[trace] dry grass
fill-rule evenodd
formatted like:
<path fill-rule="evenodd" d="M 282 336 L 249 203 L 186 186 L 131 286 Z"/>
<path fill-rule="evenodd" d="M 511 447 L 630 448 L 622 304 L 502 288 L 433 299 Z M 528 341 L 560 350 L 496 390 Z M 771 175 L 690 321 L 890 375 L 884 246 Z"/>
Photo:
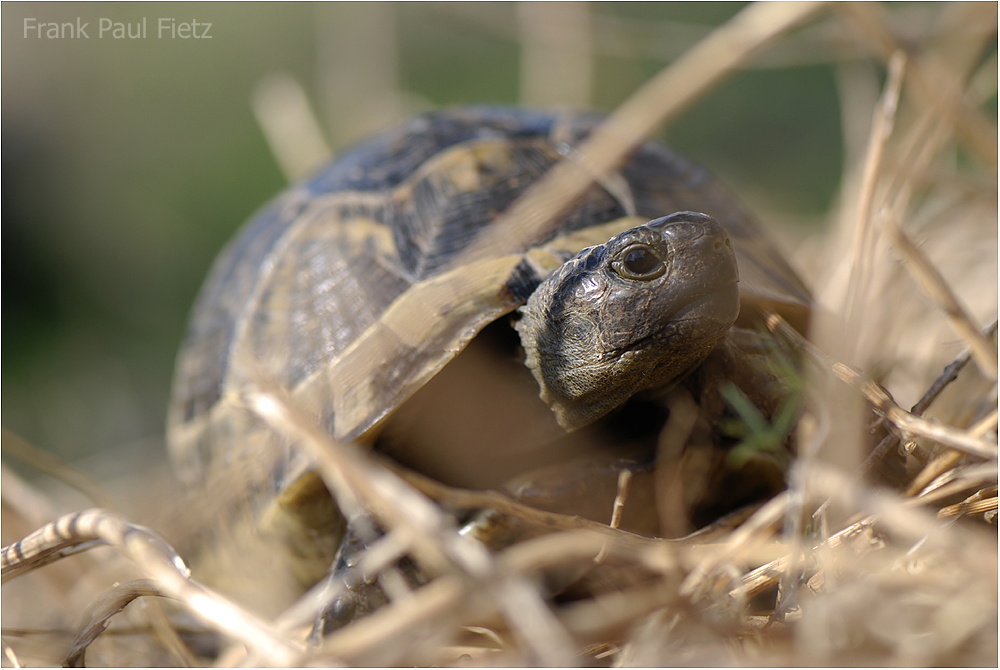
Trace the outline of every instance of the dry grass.
<path fill-rule="evenodd" d="M 809 17 L 808 31 L 840 35 L 840 47 L 854 54 L 860 42 L 889 73 L 877 105 L 857 108 L 876 71 L 841 77 L 845 141 L 858 157 L 845 174 L 836 225 L 821 239 L 805 240 L 795 254 L 817 295 L 818 312 L 803 348 L 809 365 L 805 408 L 799 423 L 800 456 L 790 469 L 788 489 L 750 515 L 680 540 L 651 540 L 592 522 L 526 508 L 496 493 L 450 489 L 347 444 L 336 443 L 265 380 L 246 392 L 246 404 L 276 430 L 296 439 L 314 454 L 325 482 L 347 515 L 371 516 L 386 532 L 352 570 L 378 579 L 392 602 L 309 646 L 305 637 L 324 593 L 319 586 L 277 617 L 260 618 L 191 579 L 178 555 L 154 535 L 107 511 L 76 514 L 24 540 L 22 556 L 4 554 L 5 608 L 24 624 L 4 631 L 5 664 L 37 665 L 94 660 L 113 665 L 186 664 L 253 665 L 994 665 L 997 657 L 997 332 L 982 332 L 997 311 L 996 130 L 978 104 L 996 92 L 996 58 L 980 63 L 981 51 L 996 34 L 996 5 L 952 7 L 951 26 L 907 53 L 881 8 L 765 5 L 750 8 L 660 75 L 611 118 L 606 135 L 629 133 L 625 143 L 595 139 L 580 150 L 593 173 L 567 167 L 568 178 L 588 181 L 663 120 L 770 40 L 780 54 L 784 31 Z M 484 507 L 552 531 L 493 553 L 457 532 L 456 511 Z M 29 531 L 54 517 L 57 506 L 6 469 L 3 473 L 4 527 Z M 552 602 L 540 586 L 540 575 L 587 569 L 614 585 L 572 602 Z M 431 579 L 414 590 L 393 566 L 408 554 Z M 529 226 L 518 235 L 535 236 L 548 222 L 516 217 L 521 203 L 506 213 Z M 93 484 L 50 462 L 56 475 L 92 492 Z M 524 197 L 556 203 L 544 180 Z M 868 426 L 862 398 L 875 407 L 879 424 Z M 627 482 L 621 482 L 618 502 L 628 507 Z M 885 436 L 870 455 L 867 435 Z M 558 215 L 559 204 L 527 210 Z M 673 94 L 669 106 L 661 102 L 663 82 Z M 803 48 L 795 33 L 786 42 Z M 282 164 L 300 165 L 292 154 Z"/>

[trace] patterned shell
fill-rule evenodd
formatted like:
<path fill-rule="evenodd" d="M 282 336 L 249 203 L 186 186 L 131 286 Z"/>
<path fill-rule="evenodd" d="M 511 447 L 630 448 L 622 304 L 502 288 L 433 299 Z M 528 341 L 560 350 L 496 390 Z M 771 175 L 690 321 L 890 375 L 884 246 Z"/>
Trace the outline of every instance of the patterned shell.
<path fill-rule="evenodd" d="M 650 219 L 686 209 L 708 214 L 727 227 L 737 252 L 742 305 L 767 304 L 792 313 L 806 308 L 808 292 L 737 200 L 707 172 L 656 143 L 643 144 L 613 178 L 593 185 L 542 244 L 462 264 L 462 252 L 515 198 L 581 141 L 601 119 L 592 115 L 560 115 L 505 108 L 466 108 L 423 115 L 346 153 L 303 184 L 289 190 L 255 216 L 220 255 L 198 299 L 179 358 L 168 420 L 168 442 L 179 475 L 189 482 L 205 481 L 212 473 L 240 469 L 246 485 L 279 491 L 304 466 L 274 437 L 268 438 L 238 400 L 240 390 L 259 373 L 281 384 L 337 438 L 361 439 L 455 356 L 487 324 L 520 306 L 546 272 L 579 250 Z"/>

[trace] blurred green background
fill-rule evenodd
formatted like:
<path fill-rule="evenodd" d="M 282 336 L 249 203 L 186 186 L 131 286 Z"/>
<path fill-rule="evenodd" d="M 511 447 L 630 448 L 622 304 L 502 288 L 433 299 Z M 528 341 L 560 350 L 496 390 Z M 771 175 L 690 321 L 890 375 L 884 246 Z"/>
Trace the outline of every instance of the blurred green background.
<path fill-rule="evenodd" d="M 423 3 L 384 5 L 246 4 L 6 3 L 2 4 L 3 225 L 2 342 L 3 425 L 48 450 L 74 460 L 103 448 L 159 454 L 172 368 L 191 303 L 216 253 L 243 221 L 287 184 L 251 111 L 253 91 L 264 75 L 282 71 L 300 83 L 335 149 L 393 120 L 422 109 L 470 102 L 519 103 L 527 99 L 521 67 L 527 39 L 545 40 L 515 4 Z M 718 87 L 664 132 L 671 145 L 710 167 L 755 206 L 792 221 L 819 222 L 836 192 L 844 156 L 835 70 L 808 50 L 743 71 Z M 740 10 L 743 3 L 595 3 L 583 7 L 589 38 L 587 106 L 609 111 L 699 37 Z M 211 24 L 211 39 L 158 39 L 154 33 L 160 16 Z M 24 21 L 89 23 L 88 39 L 24 37 Z M 137 26 L 146 17 L 146 39 L 98 38 L 100 18 Z"/>

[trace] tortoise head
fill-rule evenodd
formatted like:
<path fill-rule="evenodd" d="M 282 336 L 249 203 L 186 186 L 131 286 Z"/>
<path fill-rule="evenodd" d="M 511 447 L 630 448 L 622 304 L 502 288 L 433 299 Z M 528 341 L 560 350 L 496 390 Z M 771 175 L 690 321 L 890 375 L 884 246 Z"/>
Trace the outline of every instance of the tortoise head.
<path fill-rule="evenodd" d="M 713 219 L 700 213 L 681 212 L 649 222 L 620 234 L 604 244 L 585 249 L 556 270 L 529 298 L 516 325 L 526 354 L 526 361 L 541 389 L 541 397 L 552 408 L 560 425 L 569 430 L 580 428 L 607 414 L 637 392 L 670 385 L 698 365 L 727 334 L 739 313 L 738 276 L 735 256 L 727 231 Z"/>

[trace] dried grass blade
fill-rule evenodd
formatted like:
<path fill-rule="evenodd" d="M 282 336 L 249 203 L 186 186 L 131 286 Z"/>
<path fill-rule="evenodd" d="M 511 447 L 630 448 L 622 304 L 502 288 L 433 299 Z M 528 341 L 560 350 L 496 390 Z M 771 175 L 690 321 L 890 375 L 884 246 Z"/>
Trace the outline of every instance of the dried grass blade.
<path fill-rule="evenodd" d="M 23 667 L 14 649 L 3 639 L 2 643 L 4 655 L 15 669 Z"/>
<path fill-rule="evenodd" d="M 732 534 L 725 548 L 707 557 L 691 570 L 682 583 L 679 589 L 680 594 L 689 596 L 694 594 L 703 587 L 707 578 L 725 562 L 735 561 L 740 554 L 752 548 L 752 542 L 760 542 L 763 534 L 770 532 L 770 527 L 779 521 L 792 503 L 790 494 L 786 492 L 774 497 Z"/>
<path fill-rule="evenodd" d="M 526 244 L 544 237 L 561 213 L 579 198 L 596 179 L 606 176 L 613 169 L 659 126 L 674 116 L 730 73 L 743 65 L 756 52 L 774 38 L 800 24 L 820 9 L 824 3 L 757 3 L 747 7 L 725 24 L 715 30 L 636 92 L 613 112 L 584 142 L 572 159 L 560 161 L 502 213 L 495 224 L 486 231 L 454 262 L 454 266 L 464 265 L 503 249 Z"/>
<path fill-rule="evenodd" d="M 997 444 L 973 436 L 969 432 L 941 424 L 934 420 L 917 416 L 901 408 L 886 390 L 861 372 L 842 363 L 836 362 L 801 336 L 776 314 L 771 314 L 768 318 L 767 327 L 789 338 L 813 359 L 835 374 L 840 379 L 860 391 L 871 404 L 901 431 L 921 436 L 985 459 L 996 459 L 998 455 Z"/>
<path fill-rule="evenodd" d="M 942 275 L 921 250 L 916 246 L 891 215 L 884 218 L 884 225 L 891 238 L 893 243 L 905 259 L 905 266 L 929 299 L 945 313 L 952 328 L 968 345 L 974 359 L 985 376 L 996 380 L 998 375 L 998 354 L 993 345 L 985 338 Z"/>
<path fill-rule="evenodd" d="M 357 661 L 381 646 L 390 643 L 398 636 L 419 626 L 436 622 L 457 611 L 466 593 L 466 586 L 458 575 L 445 575 L 434 580 L 414 593 L 412 598 L 386 606 L 325 637 L 321 649 L 322 654 L 330 654 L 350 664 Z"/>
<path fill-rule="evenodd" d="M 127 605 L 139 597 L 148 596 L 164 597 L 164 593 L 158 589 L 155 583 L 149 580 L 135 580 L 122 584 L 116 584 L 94 601 L 85 616 L 86 622 L 78 633 L 69 651 L 63 661 L 63 667 L 84 667 L 84 660 L 86 649 L 107 627 L 112 617 L 124 610 Z"/>
<path fill-rule="evenodd" d="M 317 119 L 310 106 L 305 92 L 297 81 L 290 76 L 282 73 L 274 73 L 263 78 L 258 82 L 253 92 L 252 107 L 255 117 L 280 168 L 289 182 L 294 182 L 306 176 L 330 159 L 332 155 Z"/>
<path fill-rule="evenodd" d="M 4 575 L 33 565 L 68 548 L 100 541 L 112 546 L 129 559 L 166 594 L 187 604 L 193 612 L 214 627 L 228 633 L 272 663 L 280 665 L 291 664 L 302 652 L 269 626 L 217 594 L 190 579 L 188 569 L 178 554 L 164 541 L 148 529 L 128 523 L 112 513 L 97 508 L 64 516 L 17 542 L 3 548 L 0 567 Z"/>
<path fill-rule="evenodd" d="M 568 632 L 542 599 L 533 583 L 527 579 L 517 576 L 504 578 L 496 589 L 495 596 L 503 609 L 508 613 L 507 620 L 513 629 L 525 642 L 534 657 L 528 660 L 547 667 L 570 667 L 575 659 L 575 645 Z"/>
<path fill-rule="evenodd" d="M 38 447 L 6 428 L 1 428 L 3 448 L 4 452 L 75 489 L 91 500 L 95 506 L 115 511 L 116 506 L 111 498 L 96 481 L 78 469 L 54 455 Z"/>
<path fill-rule="evenodd" d="M 346 487 L 391 529 L 405 529 L 411 542 L 411 548 L 421 564 L 439 574 L 458 573 L 464 578 L 488 580 L 498 572 L 495 563 L 484 546 L 473 539 L 458 534 L 454 519 L 440 510 L 434 503 L 395 474 L 361 455 L 353 445 L 336 442 L 311 419 L 294 405 L 283 390 L 263 380 L 258 380 L 258 386 L 267 390 L 246 392 L 247 405 L 273 427 L 288 436 L 301 441 L 317 459 L 319 469 L 328 485 L 335 490 Z M 519 630 L 536 656 L 546 661 L 564 665 L 572 658 L 566 636 L 544 602 L 538 591 L 518 578 L 496 581 L 489 590 L 514 628 Z M 429 587 L 425 587 L 398 605 L 414 602 Z M 526 611 L 531 614 L 532 626 L 522 626 Z M 544 638 L 538 636 L 538 630 L 546 631 Z"/>
<path fill-rule="evenodd" d="M 848 285 L 847 301 L 844 312 L 848 323 L 847 333 L 858 333 L 858 325 L 863 313 L 862 306 L 870 279 L 875 246 L 872 227 L 874 194 L 882 172 L 882 161 L 886 146 L 892 132 L 905 69 L 906 58 L 904 52 L 896 51 L 890 59 L 888 79 L 885 86 L 881 102 L 872 122 L 864 165 L 861 189 L 855 221 L 852 270 Z"/>
<path fill-rule="evenodd" d="M 997 445 L 986 440 L 980 439 L 963 430 L 944 425 L 934 420 L 917 416 L 901 408 L 883 388 L 858 371 L 841 363 L 833 363 L 831 369 L 837 377 L 861 391 L 870 402 L 892 423 L 901 431 L 921 436 L 981 458 L 995 460 L 998 456 Z"/>
<path fill-rule="evenodd" d="M 0 462 L 0 494 L 3 504 L 22 519 L 27 528 L 40 526 L 57 516 L 54 506 L 47 496 L 25 481 L 4 464 Z"/>
<path fill-rule="evenodd" d="M 907 77 L 913 93 L 920 104 L 934 109 L 939 116 L 953 121 L 967 148 L 986 165 L 996 171 L 998 162 L 996 130 L 980 111 L 968 104 L 953 80 L 944 74 L 940 64 L 926 53 L 915 59 L 908 70 Z M 885 11 L 878 4 L 867 2 L 838 3 L 837 8 L 844 13 L 870 46 L 886 61 L 897 51 L 906 51 L 904 46 L 891 31 Z M 987 10 L 993 16 L 995 26 L 996 11 Z"/>
<path fill-rule="evenodd" d="M 951 449 L 939 455 L 925 466 L 915 478 L 907 490 L 907 496 L 916 496 L 936 478 L 958 464 L 964 454 L 960 451 Z M 979 437 L 996 428 L 998 415 L 997 409 L 994 408 L 987 416 L 976 422 L 968 431 L 971 436 Z"/>
<path fill-rule="evenodd" d="M 938 518 L 944 518 L 959 516 L 970 516 L 984 513 L 998 509 L 997 485 L 982 490 L 971 496 L 964 501 L 958 504 L 944 507 L 938 511 Z M 992 495 L 992 497 L 986 497 Z"/>
<path fill-rule="evenodd" d="M 998 479 L 998 469 L 997 462 L 958 467 L 946 472 L 928 485 L 919 495 L 907 502 L 914 504 L 930 503 L 950 497 L 976 487 L 996 483 Z"/>
<path fill-rule="evenodd" d="M 747 573 L 742 579 L 740 585 L 730 590 L 729 595 L 737 601 L 747 599 L 762 592 L 771 586 L 777 584 L 779 580 L 788 570 L 793 563 L 791 555 L 786 555 L 774 560 Z M 869 534 L 875 522 L 875 517 L 867 517 L 830 536 L 823 542 L 813 547 L 813 551 L 823 548 L 836 549 L 842 546 L 844 542 L 861 533 Z"/>

